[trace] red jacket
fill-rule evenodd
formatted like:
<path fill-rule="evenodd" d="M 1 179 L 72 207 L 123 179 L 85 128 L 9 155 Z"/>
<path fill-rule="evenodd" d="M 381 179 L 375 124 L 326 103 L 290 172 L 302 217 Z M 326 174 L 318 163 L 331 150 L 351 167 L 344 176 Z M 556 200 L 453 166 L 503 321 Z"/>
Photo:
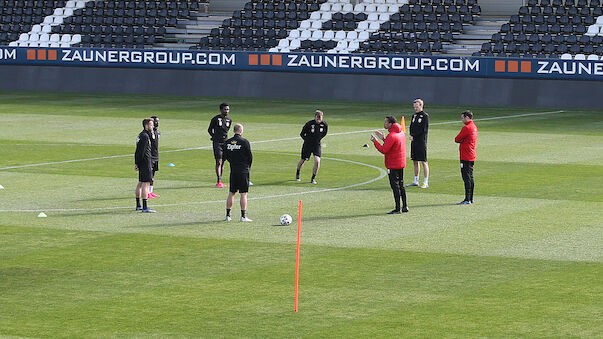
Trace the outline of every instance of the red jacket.
<path fill-rule="evenodd" d="M 455 138 L 455 142 L 460 144 L 459 146 L 460 156 L 460 160 L 467 161 L 475 161 L 476 157 L 476 144 L 478 136 L 478 130 L 472 119 L 461 129 L 459 134 Z"/>
<path fill-rule="evenodd" d="M 390 129 L 388 134 L 385 139 L 382 146 L 377 140 L 373 141 L 377 150 L 385 155 L 385 166 L 389 169 L 403 169 L 406 165 L 406 137 L 404 133 L 402 133 L 401 125 L 395 122 Z"/>

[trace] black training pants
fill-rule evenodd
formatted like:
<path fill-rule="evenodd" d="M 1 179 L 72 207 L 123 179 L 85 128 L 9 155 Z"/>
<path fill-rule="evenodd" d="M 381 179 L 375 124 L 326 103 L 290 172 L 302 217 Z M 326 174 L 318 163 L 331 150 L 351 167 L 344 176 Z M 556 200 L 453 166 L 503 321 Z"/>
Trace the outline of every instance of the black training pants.
<path fill-rule="evenodd" d="M 403 180 L 403 169 L 388 169 L 389 175 L 390 185 L 393 192 L 395 204 L 395 210 L 400 210 L 400 198 L 402 201 L 403 207 L 407 207 L 406 195 L 405 186 Z"/>
<path fill-rule="evenodd" d="M 465 201 L 473 201 L 474 183 L 473 169 L 474 167 L 474 161 L 467 161 L 461 160 L 460 162 L 461 170 L 461 174 L 464 182 L 465 190 Z"/>

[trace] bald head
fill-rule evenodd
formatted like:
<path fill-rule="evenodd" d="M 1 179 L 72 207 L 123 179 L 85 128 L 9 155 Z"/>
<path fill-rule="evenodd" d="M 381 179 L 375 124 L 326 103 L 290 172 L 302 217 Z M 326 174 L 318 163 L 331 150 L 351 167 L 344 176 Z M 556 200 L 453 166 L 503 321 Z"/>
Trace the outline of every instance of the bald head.
<path fill-rule="evenodd" d="M 234 133 L 237 134 L 242 134 L 243 132 L 243 125 L 239 123 L 238 123 L 234 125 Z"/>

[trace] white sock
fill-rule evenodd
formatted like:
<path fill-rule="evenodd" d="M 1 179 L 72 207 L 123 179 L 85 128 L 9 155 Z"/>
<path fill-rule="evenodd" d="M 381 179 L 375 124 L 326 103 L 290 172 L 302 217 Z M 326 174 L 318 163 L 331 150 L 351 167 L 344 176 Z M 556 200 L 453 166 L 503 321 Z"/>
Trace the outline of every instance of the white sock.
<path fill-rule="evenodd" d="M 150 186 L 149 189 L 149 193 L 152 193 L 153 191 L 153 186 Z"/>
<path fill-rule="evenodd" d="M 428 185 L 428 178 L 424 178 L 424 185 Z"/>
<path fill-rule="evenodd" d="M 419 180 L 419 176 L 415 176 L 414 179 L 414 184 L 418 184 Z"/>

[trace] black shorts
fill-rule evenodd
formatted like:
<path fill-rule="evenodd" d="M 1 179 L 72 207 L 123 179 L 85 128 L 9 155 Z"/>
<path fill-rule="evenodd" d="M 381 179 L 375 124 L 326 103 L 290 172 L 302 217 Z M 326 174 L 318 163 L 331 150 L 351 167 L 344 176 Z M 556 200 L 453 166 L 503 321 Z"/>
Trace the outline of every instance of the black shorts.
<path fill-rule="evenodd" d="M 321 145 L 320 143 L 314 144 L 310 144 L 304 143 L 302 147 L 301 156 L 301 158 L 305 160 L 309 160 L 312 153 L 314 156 L 321 157 Z"/>
<path fill-rule="evenodd" d="M 216 160 L 220 160 L 223 159 L 223 150 L 224 142 L 213 142 L 213 147 L 214 157 Z"/>
<path fill-rule="evenodd" d="M 159 171 L 159 168 L 158 161 L 153 161 L 152 166 L 153 174 L 158 171 Z"/>
<path fill-rule="evenodd" d="M 249 188 L 249 172 L 247 171 L 243 172 L 231 169 L 230 176 L 230 186 L 229 191 L 233 193 L 239 192 L 242 193 L 247 193 Z"/>
<path fill-rule="evenodd" d="M 151 164 L 147 165 L 149 166 L 145 166 L 139 167 L 138 173 L 139 171 L 139 181 L 142 182 L 152 182 L 153 180 L 153 173 Z"/>
<path fill-rule="evenodd" d="M 425 143 L 421 141 L 414 141 L 414 139 L 411 143 L 411 159 L 415 161 L 427 161 L 427 147 Z"/>

